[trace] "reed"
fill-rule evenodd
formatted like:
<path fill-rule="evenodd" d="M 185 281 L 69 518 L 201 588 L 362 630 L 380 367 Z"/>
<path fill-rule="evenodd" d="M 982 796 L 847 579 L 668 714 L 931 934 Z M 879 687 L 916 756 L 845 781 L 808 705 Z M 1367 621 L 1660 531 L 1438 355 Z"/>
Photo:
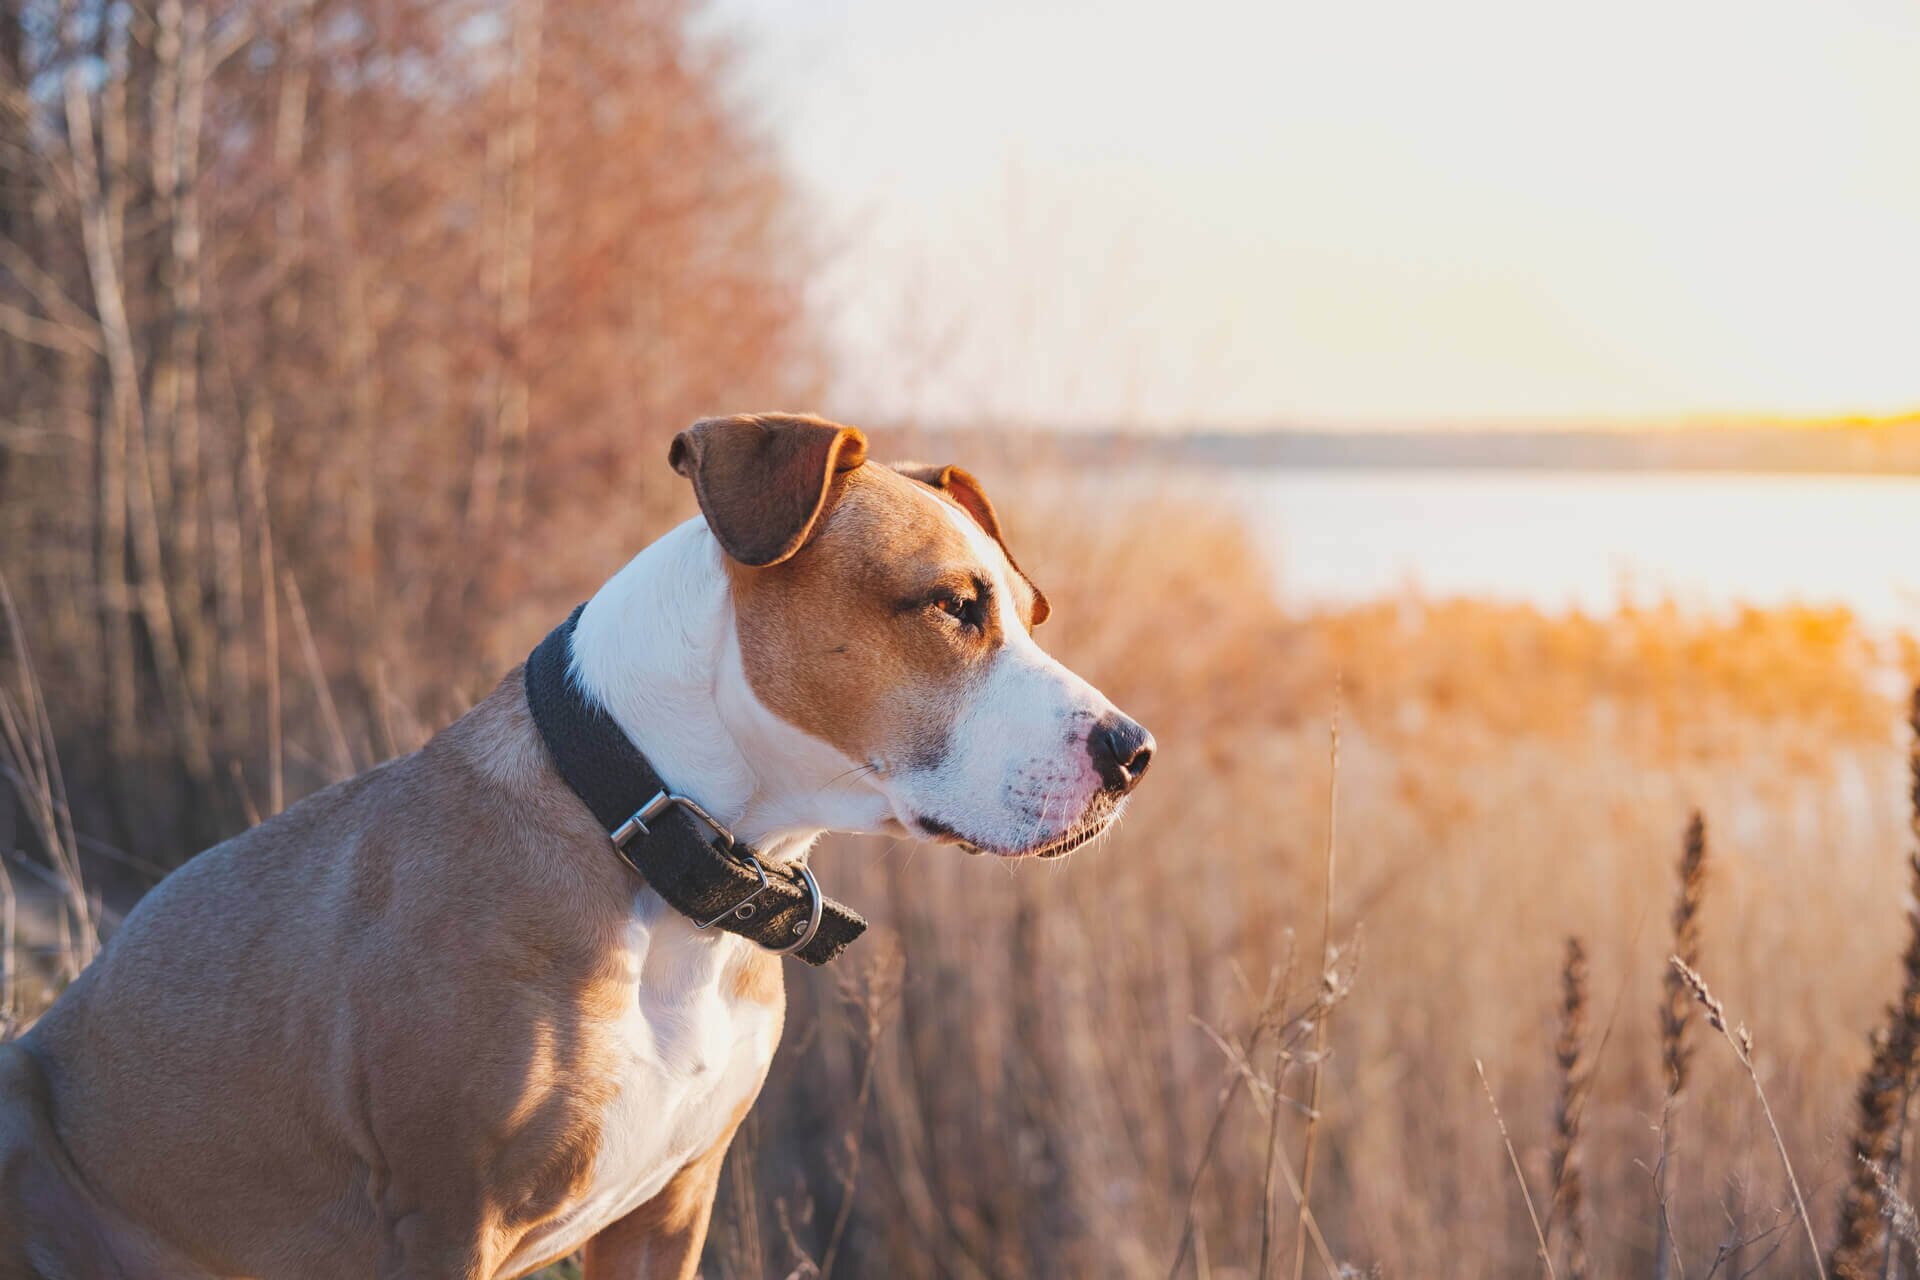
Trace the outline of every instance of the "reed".
<path fill-rule="evenodd" d="M 1915 1248 L 1920 1248 L 1920 1215 L 1895 1182 L 1876 1168 L 1873 1173 L 1885 1202 L 1884 1216 L 1889 1226 L 1889 1234 L 1893 1237 L 1883 1264 L 1883 1275 L 1896 1275 L 1900 1274 L 1891 1264 L 1891 1249 L 1896 1241 L 1903 1250 L 1903 1257 L 1910 1257 Z"/>
<path fill-rule="evenodd" d="M 1537 1246 L 1537 1255 L 1549 1280 L 1557 1280 L 1557 1275 L 1545 1233 L 1515 1147 L 1481 1060 L 1476 1057 L 1474 1065 L 1515 1179 L 1518 1184 Z"/>
<path fill-rule="evenodd" d="M 1728 1023 L 1723 1002 L 1715 997 L 1701 974 L 1677 955 L 1670 958 L 1671 968 L 1681 979 L 1685 987 L 1705 1009 L 1709 1025 L 1725 1039 L 1752 1085 L 1787 1180 L 1797 1215 L 1805 1233 L 1815 1274 L 1822 1280 L 1827 1280 L 1818 1240 L 1805 1204 L 1805 1199 L 1773 1111 L 1754 1062 L 1755 1042 L 1744 1022 L 1735 1027 Z"/>
<path fill-rule="evenodd" d="M 1282 1178 L 1294 1203 L 1301 1229 L 1327 1276 L 1337 1280 L 1348 1273 L 1333 1254 L 1312 1211 L 1301 1174 L 1296 1173 L 1280 1141 L 1281 1117 L 1304 1106 L 1284 1092 L 1285 1079 L 1292 1066 L 1318 1061 L 1325 1051 L 1313 1048 L 1316 1029 L 1351 992 L 1358 967 L 1358 945 L 1346 951 L 1331 946 L 1326 953 L 1327 968 L 1302 1004 L 1292 1005 L 1294 964 L 1290 938 L 1287 964 L 1271 973 L 1244 1031 L 1223 1030 L 1201 1020 L 1200 1027 L 1226 1059 L 1228 1074 L 1219 1094 L 1200 1160 L 1187 1184 L 1181 1231 L 1168 1276 L 1172 1280 L 1193 1257 L 1196 1280 L 1208 1275 L 1203 1234 L 1198 1227 L 1197 1210 L 1201 1181 L 1216 1155 L 1237 1096 L 1246 1091 L 1266 1113 L 1258 1274 L 1268 1276 L 1274 1259 L 1274 1179 Z M 1267 1067 L 1257 1065 L 1264 1051 Z"/>
<path fill-rule="evenodd" d="M 1857 1119 L 1853 1137 L 1851 1175 L 1841 1196 L 1840 1235 L 1831 1256 L 1831 1271 L 1842 1280 L 1864 1280 L 1893 1273 L 1893 1252 L 1900 1242 L 1887 1226 L 1891 1209 L 1887 1189 L 1899 1186 L 1906 1125 L 1920 1068 L 1920 689 L 1915 690 L 1908 712 L 1909 740 L 1910 822 L 1917 846 L 1909 856 L 1908 939 L 1902 962 L 1903 978 L 1900 996 L 1886 1011 L 1885 1022 L 1869 1034 L 1870 1060 L 1856 1092 Z"/>
<path fill-rule="evenodd" d="M 1660 1012 L 1660 1048 L 1665 1088 L 1659 1128 L 1660 1148 L 1655 1171 L 1655 1188 L 1658 1202 L 1654 1275 L 1657 1280 L 1667 1280 L 1678 1251 L 1671 1224 L 1671 1188 L 1675 1146 L 1673 1140 L 1674 1118 L 1688 1079 L 1691 1051 L 1687 1038 L 1694 999 L 1679 969 L 1671 967 L 1665 975 L 1664 996 Z M 1700 928 L 1706 876 L 1706 834 L 1703 816 L 1695 810 L 1687 826 L 1678 870 L 1679 890 L 1672 916 L 1674 954 L 1690 969 L 1698 970 L 1701 949 Z"/>
<path fill-rule="evenodd" d="M 1309 1064 L 1310 1080 L 1295 1237 L 1295 1249 L 1292 1273 L 1293 1280 L 1303 1280 L 1307 1249 L 1307 1231 L 1316 1165 L 1316 1144 L 1322 1112 L 1323 1076 L 1332 1006 L 1330 1002 L 1313 1023 L 1313 1055 Z M 1332 935 L 1332 917 L 1336 870 L 1338 793 L 1340 770 L 1340 730 L 1339 713 L 1341 690 L 1337 681 L 1335 693 L 1335 712 L 1329 726 L 1329 765 L 1321 933 L 1321 969 L 1323 990 L 1331 990 L 1335 986 L 1334 964 L 1336 956 Z M 1266 1280 L 1268 1260 L 1263 1248 L 1260 1276 Z"/>
<path fill-rule="evenodd" d="M 1553 1185 L 1547 1228 L 1549 1246 L 1557 1225 L 1564 1243 L 1565 1273 L 1570 1280 L 1585 1280 L 1589 1270 L 1585 1225 L 1584 1187 L 1580 1159 L 1580 1128 L 1591 1069 L 1585 1053 L 1589 1003 L 1587 955 L 1579 937 L 1568 937 L 1562 975 L 1562 998 L 1559 1029 L 1554 1048 L 1559 1087 L 1554 1114 L 1554 1129 L 1551 1153 Z"/>
<path fill-rule="evenodd" d="M 85 876 L 52 717 L 29 646 L 26 630 L 5 575 L 0 573 L 0 635 L 12 656 L 12 678 L 0 673 L 0 800 L 9 790 L 26 819 L 40 858 L 31 862 L 0 841 L 0 860 L 13 853 L 19 864 L 52 892 L 56 904 L 59 943 L 54 959 L 59 979 L 74 980 L 98 951 L 100 913 Z M 0 984 L 0 1041 L 23 1029 L 40 1010 L 24 1008 L 18 952 L 19 897 L 11 878 L 0 865 Z M 12 826 L 12 805 L 0 813 Z"/>

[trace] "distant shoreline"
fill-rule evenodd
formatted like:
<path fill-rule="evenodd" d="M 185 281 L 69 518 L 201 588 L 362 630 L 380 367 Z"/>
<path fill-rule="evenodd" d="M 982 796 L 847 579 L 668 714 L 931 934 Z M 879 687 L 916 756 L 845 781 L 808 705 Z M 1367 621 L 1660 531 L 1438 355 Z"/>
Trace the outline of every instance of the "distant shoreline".
<path fill-rule="evenodd" d="M 1864 427 L 1782 428 L 1678 428 L 1665 430 L 1419 431 L 1359 432 L 1288 430 L 1267 432 L 1113 433 L 1063 435 L 1050 442 L 1050 450 L 1083 463 L 1116 460 L 1121 457 L 1213 465 L 1334 470 L 1504 470 L 1714 472 L 1871 475 L 1920 475 L 1920 422 Z"/>
<path fill-rule="evenodd" d="M 1146 462 L 1183 465 L 1328 470 L 1474 470 L 1802 474 L 1920 476 L 1920 419 L 1865 425 L 1730 427 L 1679 427 L 1666 429 L 1438 430 L 1345 431 L 1296 429 L 1261 431 L 1079 431 L 1011 433 L 989 429 L 922 428 L 911 433 L 927 451 L 956 450 L 955 456 L 1010 454 L 1091 466 Z"/>

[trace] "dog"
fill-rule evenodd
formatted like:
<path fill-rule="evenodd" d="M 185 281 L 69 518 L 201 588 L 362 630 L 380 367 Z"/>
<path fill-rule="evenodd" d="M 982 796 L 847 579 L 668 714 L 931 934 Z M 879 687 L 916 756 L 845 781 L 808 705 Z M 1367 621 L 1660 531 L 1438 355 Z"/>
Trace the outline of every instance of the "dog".
<path fill-rule="evenodd" d="M 486 1279 L 523 1275 L 582 1249 L 591 1280 L 692 1277 L 698 1265 L 725 1150 L 764 1082 L 784 1023 L 783 953 L 824 964 L 864 926 L 820 891 L 806 854 L 825 830 L 909 836 L 1008 857 L 1065 855 L 1112 825 L 1152 758 L 1152 737 L 1033 641 L 1049 605 L 1011 556 L 993 504 L 959 467 L 889 467 L 868 461 L 861 431 L 808 416 L 754 415 L 700 421 L 672 441 L 670 464 L 691 482 L 701 513 L 644 549 L 472 710 L 417 751 L 324 790 L 188 862 L 146 897 L 87 970 L 23 1038 L 0 1049 L 0 1277 L 71 1280 L 225 1277 Z"/>

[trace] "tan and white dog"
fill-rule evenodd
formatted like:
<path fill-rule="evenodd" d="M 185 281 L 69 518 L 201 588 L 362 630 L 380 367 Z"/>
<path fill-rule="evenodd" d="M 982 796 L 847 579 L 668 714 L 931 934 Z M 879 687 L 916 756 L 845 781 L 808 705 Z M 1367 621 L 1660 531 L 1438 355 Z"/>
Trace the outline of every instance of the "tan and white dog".
<path fill-rule="evenodd" d="M 724 1151 L 767 1074 L 784 1018 L 780 959 L 740 935 L 699 929 L 636 877 L 542 744 L 518 667 L 489 697 L 418 751 L 319 793 L 188 863 L 141 902 L 96 961 L 22 1040 L 0 1048 L 0 1277 L 490 1278 L 522 1275 L 579 1249 L 594 1280 L 692 1276 L 697 1266 Z M 1152 754 L 1150 737 L 1031 639 L 1048 606 L 1008 555 L 992 505 L 964 471 L 867 465 L 861 433 L 808 417 L 758 416 L 703 421 L 676 439 L 671 460 L 693 482 L 703 513 L 645 549 L 591 598 L 572 633 L 570 677 L 659 772 L 780 872 L 795 867 L 825 830 L 917 835 L 1007 856 L 1064 854 L 1110 825 Z"/>

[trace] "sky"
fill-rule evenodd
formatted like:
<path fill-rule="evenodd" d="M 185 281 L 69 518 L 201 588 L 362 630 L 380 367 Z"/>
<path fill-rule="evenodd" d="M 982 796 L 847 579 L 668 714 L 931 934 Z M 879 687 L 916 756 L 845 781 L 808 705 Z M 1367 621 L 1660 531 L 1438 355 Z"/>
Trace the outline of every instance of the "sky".
<path fill-rule="evenodd" d="M 1618 0 L 1569 6 L 1549 0 L 1287 0 L 1266 4 L 973 0 L 964 6 L 887 0 L 718 0 L 705 25 L 739 45 L 736 91 L 793 171 L 822 270 L 814 301 L 833 341 L 832 410 L 850 418 L 1107 426 L 1476 425 L 1889 412 L 1920 408 L 1920 2 Z"/>

